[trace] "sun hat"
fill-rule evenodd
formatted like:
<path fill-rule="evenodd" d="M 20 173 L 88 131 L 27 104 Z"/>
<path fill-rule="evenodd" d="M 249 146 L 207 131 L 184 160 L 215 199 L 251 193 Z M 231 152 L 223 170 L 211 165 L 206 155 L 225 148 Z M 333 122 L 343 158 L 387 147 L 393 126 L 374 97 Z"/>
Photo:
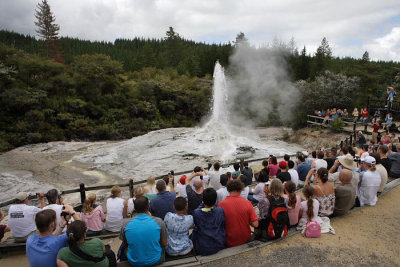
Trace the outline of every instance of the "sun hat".
<path fill-rule="evenodd" d="M 357 165 L 354 161 L 353 157 L 350 155 L 345 156 L 347 157 L 342 157 L 338 158 L 340 164 L 344 167 L 348 169 L 354 169 L 358 166 Z"/>
<path fill-rule="evenodd" d="M 28 199 L 28 193 L 24 192 L 21 192 L 17 193 L 17 194 L 15 198 L 18 200 L 22 201 L 26 199 L 27 197 Z"/>

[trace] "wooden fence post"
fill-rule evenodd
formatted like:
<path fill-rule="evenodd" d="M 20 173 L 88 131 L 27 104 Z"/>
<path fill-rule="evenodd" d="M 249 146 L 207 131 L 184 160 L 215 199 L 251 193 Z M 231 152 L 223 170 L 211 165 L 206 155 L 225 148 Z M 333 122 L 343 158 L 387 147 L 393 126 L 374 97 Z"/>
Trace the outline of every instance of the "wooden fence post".
<path fill-rule="evenodd" d="M 80 186 L 79 190 L 80 190 L 81 203 L 83 204 L 86 198 L 85 187 L 84 183 L 81 183 Z"/>
<path fill-rule="evenodd" d="M 244 158 L 240 158 L 240 171 L 242 172 L 244 168 Z"/>
<path fill-rule="evenodd" d="M 350 145 L 353 146 L 353 135 L 350 135 Z"/>
<path fill-rule="evenodd" d="M 357 139 L 356 132 L 356 122 L 354 122 L 353 129 L 354 142 L 355 144 Z"/>
<path fill-rule="evenodd" d="M 341 141 L 340 146 L 340 148 L 343 148 L 343 141 Z"/>
<path fill-rule="evenodd" d="M 134 196 L 134 190 L 133 179 L 130 179 L 129 182 L 129 187 L 130 197 L 133 198 Z"/>

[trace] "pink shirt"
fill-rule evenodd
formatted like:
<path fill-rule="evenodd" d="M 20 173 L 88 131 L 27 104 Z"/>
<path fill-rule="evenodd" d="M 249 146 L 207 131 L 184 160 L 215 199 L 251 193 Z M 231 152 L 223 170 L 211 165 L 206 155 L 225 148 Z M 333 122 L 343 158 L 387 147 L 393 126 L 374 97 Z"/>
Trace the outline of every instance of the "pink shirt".
<path fill-rule="evenodd" d="M 274 164 L 270 164 L 268 165 L 269 169 L 269 176 L 276 176 L 279 169 L 279 166 Z"/>
<path fill-rule="evenodd" d="M 88 230 L 95 231 L 100 231 L 103 229 L 104 213 L 101 205 L 99 205 L 89 214 L 84 214 L 82 211 L 81 216 L 81 218 L 86 224 Z"/>
<path fill-rule="evenodd" d="M 290 223 L 290 225 L 295 225 L 298 223 L 299 219 L 299 214 L 301 206 L 301 198 L 298 196 L 296 196 L 296 203 L 295 208 L 292 208 L 292 207 L 288 205 L 288 212 Z M 288 195 L 284 194 L 284 198 L 288 200 L 289 202 L 289 198 Z"/>

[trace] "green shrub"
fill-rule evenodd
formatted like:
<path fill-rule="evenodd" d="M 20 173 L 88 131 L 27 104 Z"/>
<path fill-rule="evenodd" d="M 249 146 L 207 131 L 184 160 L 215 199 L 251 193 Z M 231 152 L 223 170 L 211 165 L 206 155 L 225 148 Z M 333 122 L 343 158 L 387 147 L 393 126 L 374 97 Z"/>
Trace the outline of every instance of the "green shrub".
<path fill-rule="evenodd" d="M 344 122 L 339 118 L 334 118 L 331 122 L 331 127 L 332 131 L 337 132 L 341 132 L 341 130 L 342 130 L 344 126 Z"/>

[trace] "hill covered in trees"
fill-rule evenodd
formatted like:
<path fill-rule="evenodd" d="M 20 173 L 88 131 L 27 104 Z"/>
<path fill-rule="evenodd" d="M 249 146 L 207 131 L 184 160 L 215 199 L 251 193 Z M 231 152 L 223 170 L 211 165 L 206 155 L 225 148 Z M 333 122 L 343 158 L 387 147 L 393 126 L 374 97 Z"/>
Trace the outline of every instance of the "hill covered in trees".
<path fill-rule="evenodd" d="M 87 140 L 121 139 L 128 138 L 157 129 L 170 127 L 193 126 L 209 111 L 212 83 L 212 74 L 215 62 L 219 60 L 222 65 L 229 68 L 229 60 L 237 45 L 248 42 L 241 32 L 232 44 L 207 44 L 186 40 L 170 28 L 163 39 L 153 39 L 135 38 L 131 40 L 118 39 L 113 42 L 95 42 L 63 37 L 57 40 L 61 54 L 54 60 L 47 57 L 43 50 L 43 41 L 32 37 L 4 30 L 0 31 L 0 100 L 2 107 L 0 111 L 0 152 L 14 147 L 32 143 L 74 139 Z M 308 103 L 299 107 L 295 123 L 301 127 L 305 114 L 310 112 L 315 108 L 335 107 L 340 108 L 365 105 L 367 96 L 375 96 L 378 90 L 384 91 L 388 85 L 398 86 L 400 81 L 400 64 L 396 62 L 380 62 L 370 61 L 367 51 L 361 59 L 333 57 L 328 41 L 324 38 L 316 52 L 312 53 L 304 48 L 299 51 L 294 44 L 276 43 L 271 45 L 271 49 L 279 50 L 286 62 L 290 80 L 296 84 L 302 93 L 299 103 Z M 274 113 L 269 123 L 279 124 L 279 114 Z M 324 95 L 326 99 L 317 99 Z"/>

